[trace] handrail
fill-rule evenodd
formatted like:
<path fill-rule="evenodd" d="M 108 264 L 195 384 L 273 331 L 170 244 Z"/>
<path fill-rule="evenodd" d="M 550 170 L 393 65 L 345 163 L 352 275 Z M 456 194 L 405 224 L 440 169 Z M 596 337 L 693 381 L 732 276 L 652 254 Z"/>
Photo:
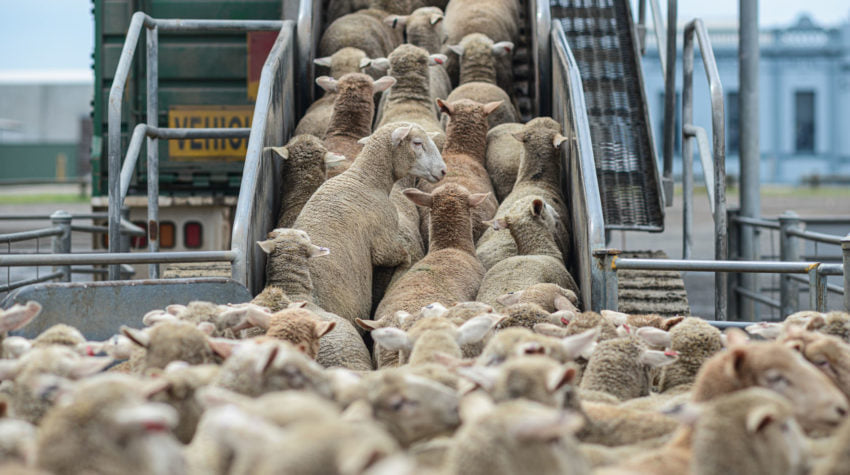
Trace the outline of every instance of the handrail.
<path fill-rule="evenodd" d="M 693 82 L 694 60 L 694 36 L 699 42 L 700 50 L 710 91 L 712 118 L 712 146 L 714 189 L 715 259 L 724 262 L 728 257 L 727 240 L 726 242 L 727 226 L 725 187 L 725 128 L 723 91 L 711 43 L 706 29 L 701 19 L 694 19 L 685 26 L 684 34 L 683 67 L 682 117 L 683 131 L 682 152 L 684 164 L 683 175 L 684 218 L 683 255 L 685 259 L 689 258 L 692 241 L 691 235 L 693 223 L 691 204 L 693 187 L 693 135 L 684 134 L 685 127 L 693 127 Z M 715 319 L 726 320 L 727 308 L 727 286 L 728 276 L 723 272 L 715 274 Z"/>
<path fill-rule="evenodd" d="M 295 126 L 294 73 L 294 22 L 287 20 L 273 45 L 262 70 L 247 147 L 247 151 L 233 225 L 231 247 L 236 256 L 232 268 L 233 279 L 247 287 L 250 292 L 257 293 L 263 287 L 265 254 L 257 251 L 256 241 L 265 239 L 265 234 L 274 226 L 280 201 L 280 163 L 272 161 L 271 153 L 264 153 L 268 146 L 281 146 L 290 135 Z"/>
<path fill-rule="evenodd" d="M 656 38 L 657 46 L 662 72 L 662 76 L 666 76 L 667 63 L 666 59 L 667 55 L 666 47 L 667 39 L 666 29 L 658 0 L 649 0 L 653 19 L 653 27 Z M 644 56 L 646 49 L 646 40 L 645 42 L 646 33 L 645 20 L 646 0 L 639 0 L 639 6 L 638 35 L 640 46 L 640 53 Z"/>
<path fill-rule="evenodd" d="M 34 230 L 3 234 L 0 234 L 0 241 L 5 243 L 18 242 L 33 239 L 44 237 L 48 237 L 61 235 L 63 233 L 63 229 L 57 225 L 52 227 Z"/>
<path fill-rule="evenodd" d="M 552 118 L 565 125 L 565 133 L 569 139 L 566 146 L 561 148 L 567 152 L 567 166 L 562 167 L 562 182 L 568 181 L 569 189 L 565 196 L 568 206 L 572 211 L 572 222 L 568 223 L 572 232 L 574 263 L 574 274 L 579 285 L 583 308 L 597 310 L 602 308 L 604 295 L 604 275 L 600 267 L 594 264 L 590 253 L 605 246 L 605 227 L 585 101 L 580 71 L 571 51 L 560 22 L 553 20 L 551 33 L 552 101 L 553 107 Z"/>
<path fill-rule="evenodd" d="M 544 116 L 551 116 L 552 103 L 551 96 L 552 86 L 551 82 L 552 76 L 552 58 L 550 50 L 550 36 L 552 23 L 549 0 L 528 0 L 530 22 L 534 23 L 535 27 L 531 29 L 530 37 L 532 59 L 537 68 L 533 68 L 534 83 L 532 102 L 534 108 L 533 113 L 535 117 Z"/>
<path fill-rule="evenodd" d="M 314 98 L 315 87 L 314 83 L 315 75 L 314 55 L 320 38 L 321 24 L 322 19 L 321 8 L 323 2 L 315 0 L 299 0 L 299 6 L 296 27 L 296 41 L 297 45 L 296 54 L 296 71 L 297 89 L 302 92 L 296 96 L 296 111 L 299 117 L 304 114 Z"/>
<path fill-rule="evenodd" d="M 132 17 L 110 90 L 108 105 L 108 185 L 109 199 L 108 203 L 109 253 L 121 252 L 121 238 L 119 230 L 121 215 L 122 192 L 121 167 L 121 128 L 123 96 L 142 28 L 146 28 L 147 72 L 146 77 L 147 95 L 147 126 L 158 127 L 158 31 L 177 31 L 186 32 L 215 31 L 219 32 L 236 31 L 274 31 L 283 29 L 284 22 L 264 20 L 213 20 L 155 19 L 142 12 L 135 12 Z M 157 137 L 147 136 L 148 184 L 148 219 L 149 223 L 148 240 L 149 249 L 153 252 L 159 249 L 158 230 L 158 154 Z M 109 279 L 114 280 L 120 278 L 120 267 L 112 264 L 109 268 Z M 158 277 L 158 267 L 152 264 L 150 272 L 152 278 Z"/>
<path fill-rule="evenodd" d="M 97 265 L 157 263 L 214 262 L 233 262 L 236 258 L 236 252 L 229 250 L 223 251 L 194 251 L 160 252 L 119 253 L 30 254 L 0 255 L 0 266 L 18 267 L 29 266 L 40 266 Z"/>

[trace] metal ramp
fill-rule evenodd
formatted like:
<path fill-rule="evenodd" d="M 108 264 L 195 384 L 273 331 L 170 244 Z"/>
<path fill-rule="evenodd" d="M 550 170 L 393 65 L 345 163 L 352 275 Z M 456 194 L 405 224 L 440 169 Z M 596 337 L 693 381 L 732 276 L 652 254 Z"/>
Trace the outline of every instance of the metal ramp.
<path fill-rule="evenodd" d="M 646 102 L 634 28 L 628 0 L 550 0 L 551 18 L 560 22 L 581 73 L 606 230 L 635 230 L 657 232 L 663 231 L 664 212 L 655 151 Z"/>

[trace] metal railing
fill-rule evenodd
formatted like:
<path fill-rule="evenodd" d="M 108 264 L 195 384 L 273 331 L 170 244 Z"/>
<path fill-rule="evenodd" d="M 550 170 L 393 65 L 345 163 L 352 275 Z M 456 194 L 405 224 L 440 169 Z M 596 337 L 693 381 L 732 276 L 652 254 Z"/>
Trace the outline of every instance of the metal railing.
<path fill-rule="evenodd" d="M 725 125 L 723 92 L 713 50 L 705 27 L 701 19 L 694 19 L 685 26 L 684 33 L 683 63 L 682 123 L 683 193 L 683 259 L 687 260 L 691 257 L 693 222 L 693 145 L 692 140 L 696 140 L 705 173 L 708 190 L 715 190 L 709 195 L 714 221 L 715 243 L 715 261 L 724 261 L 728 259 L 726 202 L 725 189 L 726 182 L 725 163 Z M 709 86 L 712 118 L 712 143 L 710 148 L 705 130 L 693 124 L 693 93 L 694 47 L 695 36 L 699 43 L 701 56 Z M 715 274 L 715 319 L 726 320 L 727 306 L 727 276 L 724 271 Z M 713 177 L 709 178 L 708 170 L 713 170 Z"/>
<path fill-rule="evenodd" d="M 552 89 L 551 78 L 552 80 L 551 41 L 550 37 L 552 24 L 549 0 L 528 0 L 528 12 L 529 22 L 533 24 L 530 33 L 531 52 L 533 64 L 538 67 L 533 68 L 533 88 L 532 95 L 533 115 L 536 117 L 552 115 L 552 98 L 551 93 Z"/>
<path fill-rule="evenodd" d="M 807 221 L 792 211 L 788 211 L 775 219 L 752 218 L 740 216 L 737 210 L 730 210 L 728 220 L 730 224 L 729 243 L 731 256 L 739 256 L 741 245 L 739 241 L 742 227 L 747 226 L 756 230 L 765 229 L 778 233 L 779 241 L 779 259 L 784 262 L 795 262 L 804 259 L 800 254 L 800 241 L 806 241 L 841 246 L 842 265 L 824 264 L 819 267 L 819 275 L 825 278 L 821 280 L 814 280 L 795 275 L 780 275 L 779 280 L 779 301 L 755 293 L 738 284 L 734 279 L 730 281 L 729 288 L 734 317 L 739 316 L 737 311 L 741 306 L 740 298 L 747 298 L 775 309 L 779 310 L 781 318 L 799 310 L 799 294 L 801 289 L 798 283 L 809 284 L 809 299 L 813 309 L 824 311 L 827 307 L 827 293 L 843 294 L 845 310 L 850 311 L 850 272 L 842 272 L 842 269 L 850 269 L 850 234 L 843 236 L 805 230 L 802 224 Z M 843 275 L 843 287 L 828 283 L 825 277 L 832 275 Z M 850 228 L 850 218 L 839 220 L 830 217 L 829 222 L 838 223 L 842 222 Z M 813 223 L 819 219 L 812 219 Z"/>
<path fill-rule="evenodd" d="M 554 20 L 551 24 L 552 118 L 565 126 L 566 146 L 562 146 L 562 154 L 565 158 L 561 179 L 568 207 L 572 212 L 570 227 L 572 234 L 572 252 L 575 258 L 572 270 L 581 291 L 581 299 L 584 308 L 597 310 L 602 308 L 605 295 L 603 270 L 593 262 L 592 251 L 605 248 L 605 228 L 589 125 L 580 72 L 566 39 L 561 23 Z"/>
<path fill-rule="evenodd" d="M 272 160 L 269 147 L 283 145 L 294 130 L 296 121 L 295 108 L 295 61 L 294 22 L 286 21 L 262 69 L 240 189 L 233 226 L 231 248 L 235 256 L 232 268 L 232 278 L 243 284 L 254 294 L 262 290 L 265 273 L 265 255 L 255 243 L 266 238 L 266 234 L 276 223 L 281 196 L 280 181 L 282 175 L 281 162 Z"/>
<path fill-rule="evenodd" d="M 0 266 L 7 266 L 6 284 L 0 286 L 0 292 L 5 292 L 31 284 L 55 280 L 66 282 L 70 282 L 72 273 L 86 273 L 95 274 L 107 271 L 99 269 L 88 269 L 72 268 L 70 264 L 54 267 L 52 273 L 41 275 L 38 271 L 38 261 L 46 256 L 40 253 L 38 242 L 40 238 L 51 237 L 51 253 L 55 254 L 71 254 L 72 232 L 85 232 L 94 234 L 107 232 L 108 228 L 103 226 L 72 224 L 73 220 L 103 219 L 107 217 L 106 213 L 97 213 L 72 215 L 64 211 L 60 210 L 50 215 L 12 215 L 0 216 L 0 220 L 51 220 L 51 226 L 27 231 L 0 234 L 0 243 L 7 243 L 7 257 L 0 256 Z M 9 269 L 12 265 L 8 264 L 10 257 L 13 261 L 22 262 L 29 262 L 36 267 L 36 277 L 12 282 L 10 276 Z M 126 220 L 128 210 L 124 209 L 122 213 L 122 217 L 120 229 L 122 236 L 144 236 L 146 231 Z M 13 255 L 11 251 L 11 243 L 27 241 L 36 239 L 36 254 Z M 124 275 L 133 275 L 133 268 L 126 268 L 121 270 Z M 125 251 L 129 245 L 129 239 L 124 238 L 121 243 Z"/>
<path fill-rule="evenodd" d="M 134 161 L 139 152 L 142 136 L 146 137 L 147 152 L 148 244 L 151 253 L 159 251 L 158 221 L 158 199 L 159 191 L 158 168 L 158 138 L 171 139 L 182 134 L 184 139 L 193 134 L 202 134 L 206 138 L 223 138 L 226 133 L 219 129 L 194 129 L 190 132 L 184 129 L 174 132 L 158 128 L 158 35 L 160 31 L 172 32 L 279 31 L 283 36 L 286 22 L 280 21 L 252 20 L 201 20 L 155 19 L 141 11 L 133 14 L 110 91 L 108 106 L 108 200 L 109 253 L 121 252 L 119 229 L 120 223 L 120 210 L 123 203 L 124 191 L 121 163 L 121 125 L 123 96 L 142 28 L 146 29 L 146 93 L 147 109 L 146 128 L 134 130 L 134 137 L 138 136 L 135 154 L 127 154 Z M 109 280 L 119 279 L 120 268 L 117 264 L 109 266 Z M 158 263 L 152 262 L 149 271 L 150 278 L 157 278 L 159 274 Z"/>
<path fill-rule="evenodd" d="M 650 4 L 654 27 L 653 28 L 658 48 L 657 48 L 662 70 L 662 76 L 666 76 L 667 68 L 667 53 L 664 47 L 667 43 L 667 37 L 664 20 L 662 14 L 658 0 L 648 0 Z M 637 35 L 639 43 L 639 50 L 641 55 L 645 55 L 646 49 L 646 6 L 647 0 L 639 0 L 638 9 Z"/>

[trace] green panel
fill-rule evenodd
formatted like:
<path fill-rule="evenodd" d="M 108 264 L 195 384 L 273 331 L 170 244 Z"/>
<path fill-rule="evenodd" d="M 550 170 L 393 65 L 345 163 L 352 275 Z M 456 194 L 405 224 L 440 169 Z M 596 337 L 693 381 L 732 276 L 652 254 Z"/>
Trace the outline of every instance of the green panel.
<path fill-rule="evenodd" d="M 159 72 L 161 81 L 171 78 L 192 79 L 240 79 L 245 82 L 247 70 L 247 64 L 246 45 L 243 37 L 241 44 L 231 44 L 210 46 L 202 43 L 184 44 L 164 44 L 160 46 L 159 63 Z"/>
<path fill-rule="evenodd" d="M 49 144 L 7 144 L 0 144 L 0 176 L 4 179 L 40 179 L 73 178 L 77 176 L 77 144 L 73 143 Z M 64 167 L 64 176 L 56 175 Z"/>
<path fill-rule="evenodd" d="M 158 18 L 186 18 L 209 19 L 282 19 L 282 0 L 244 0 L 240 1 L 224 0 L 203 0 L 199 1 L 191 0 L 176 1 L 172 0 L 152 0 L 145 3 L 151 6 L 147 10 L 151 16 Z"/>

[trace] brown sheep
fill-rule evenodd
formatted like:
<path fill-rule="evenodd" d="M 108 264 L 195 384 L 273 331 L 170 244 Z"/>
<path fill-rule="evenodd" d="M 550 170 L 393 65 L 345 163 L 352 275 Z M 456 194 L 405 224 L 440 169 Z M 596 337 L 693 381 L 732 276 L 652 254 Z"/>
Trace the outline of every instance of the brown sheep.
<path fill-rule="evenodd" d="M 484 104 L 502 101 L 501 105 L 487 117 L 488 126 L 488 130 L 505 123 L 519 122 L 520 117 L 509 95 L 497 85 L 483 82 L 469 82 L 455 88 L 446 98 L 446 102 L 454 102 L 465 99 Z M 442 123 L 446 124 L 447 116 L 443 114 Z"/>
<path fill-rule="evenodd" d="M 347 47 L 359 48 L 370 58 L 378 58 L 388 56 L 398 44 L 397 39 L 391 29 L 387 29 L 379 18 L 363 11 L 345 15 L 335 20 L 325 29 L 318 46 L 318 57 L 330 56 L 341 49 Z"/>
<path fill-rule="evenodd" d="M 506 198 L 512 190 L 515 182 L 523 150 L 522 143 L 516 140 L 513 135 L 521 131 L 524 124 L 518 123 L 504 123 L 491 128 L 487 134 L 486 154 L 485 165 L 492 182 L 497 198 L 500 202 Z"/>

